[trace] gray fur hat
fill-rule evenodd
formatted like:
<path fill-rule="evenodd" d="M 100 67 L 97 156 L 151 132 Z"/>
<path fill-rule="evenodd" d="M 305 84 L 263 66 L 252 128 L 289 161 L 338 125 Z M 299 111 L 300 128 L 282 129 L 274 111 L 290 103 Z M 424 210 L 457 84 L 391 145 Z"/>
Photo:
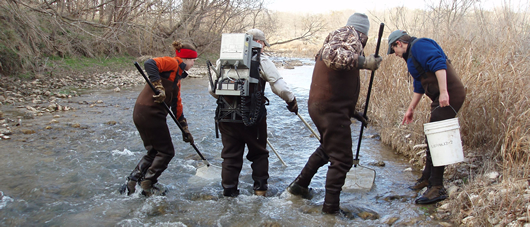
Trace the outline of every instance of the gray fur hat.
<path fill-rule="evenodd" d="M 360 13 L 354 13 L 354 14 L 350 16 L 347 22 L 346 26 L 353 26 L 355 29 L 356 30 L 366 35 L 368 35 L 369 27 L 370 27 L 370 23 L 368 18 L 367 15 Z"/>

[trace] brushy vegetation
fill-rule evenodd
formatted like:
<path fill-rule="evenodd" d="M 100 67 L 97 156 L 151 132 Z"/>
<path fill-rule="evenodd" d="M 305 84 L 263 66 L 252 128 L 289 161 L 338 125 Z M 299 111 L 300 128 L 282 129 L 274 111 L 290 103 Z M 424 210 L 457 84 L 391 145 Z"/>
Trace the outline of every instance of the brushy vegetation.
<path fill-rule="evenodd" d="M 397 8 L 383 12 L 368 12 L 371 21 L 370 40 L 364 53 L 370 54 L 375 52 L 379 23 L 385 23 L 385 29 L 379 54 L 384 58 L 380 68 L 376 71 L 369 108 L 369 117 L 373 125 L 378 128 L 383 142 L 389 145 L 398 152 L 413 159 L 417 154 L 413 147 L 424 142 L 423 124 L 429 121 L 430 105 L 431 101 L 425 95 L 416 110 L 413 124 L 401 125 L 402 119 L 412 97 L 412 79 L 409 75 L 404 60 L 393 55 L 386 55 L 388 34 L 397 29 L 407 30 L 412 36 L 432 38 L 440 44 L 450 59 L 466 87 L 467 95 L 465 104 L 458 115 L 465 156 L 470 162 L 467 176 L 460 181 L 465 183 L 456 193 L 443 203 L 447 203 L 451 214 L 450 218 L 454 223 L 466 226 L 481 226 L 508 225 L 519 226 L 530 221 L 530 91 L 530 37 L 529 8 L 520 9 L 500 8 L 490 11 L 477 8 L 472 1 L 458 1 L 459 5 L 452 5 L 441 1 L 436 7 L 429 10 L 409 10 L 405 8 Z M 314 57 L 327 33 L 321 33 L 314 46 L 307 42 L 292 43 L 275 49 L 296 56 Z M 323 18 L 328 18 L 326 28 L 328 32 L 343 25 L 352 12 L 343 11 L 326 14 Z M 362 86 L 358 109 L 363 109 L 371 72 L 364 70 L 361 74 Z M 284 32 L 296 29 L 285 25 Z"/>
<path fill-rule="evenodd" d="M 412 36 L 433 38 L 441 45 L 457 70 L 467 90 L 466 102 L 458 115 L 462 139 L 465 146 L 464 152 L 467 157 L 479 156 L 481 166 L 470 171 L 468 184 L 449 199 L 453 220 L 457 223 L 465 219 L 461 224 L 479 226 L 515 224 L 528 222 L 530 215 L 530 201 L 528 197 L 530 178 L 530 94 L 528 90 L 530 86 L 530 25 L 528 21 L 528 11 L 514 12 L 507 8 L 489 12 L 478 9 L 461 12 L 461 14 L 444 14 L 442 10 L 388 13 L 380 17 L 374 16 L 387 24 L 387 35 L 395 29 L 407 30 Z M 412 146 L 424 142 L 423 123 L 428 122 L 431 101 L 426 96 L 416 109 L 414 122 L 408 125 L 401 125 L 401 121 L 412 96 L 412 80 L 407 71 L 405 61 L 395 56 L 385 56 L 388 45 L 382 45 L 384 60 L 381 67 L 376 73 L 370 109 L 371 118 L 379 128 L 383 142 L 390 145 L 399 152 L 409 156 L 414 156 Z M 494 180 L 484 176 L 492 172 L 500 172 L 500 177 Z M 373 49 L 366 52 L 373 54 Z"/>
<path fill-rule="evenodd" d="M 201 53 L 219 43 L 221 26 L 214 26 L 210 21 L 217 19 L 219 23 L 230 23 L 230 19 L 236 20 L 238 16 L 229 17 L 236 12 L 224 14 L 228 19 L 214 17 L 222 10 L 231 10 L 235 8 L 249 10 L 243 16 L 256 10 L 261 2 L 240 0 L 230 3 L 197 6 L 198 2 L 180 3 L 156 0 L 131 2 L 127 1 L 55 1 L 51 3 L 45 1 L 21 0 L 0 1 L 0 60 L 3 75 L 19 75 L 27 73 L 35 73 L 48 74 L 53 73 L 47 65 L 58 58 L 69 59 L 97 58 L 105 59 L 123 56 L 162 55 L 174 54 L 170 45 L 173 40 L 182 40 L 194 43 L 199 49 Z M 213 36 L 217 39 L 207 40 Z M 180 13 L 181 17 L 174 17 Z M 183 11 L 189 13 L 184 15 Z"/>
<path fill-rule="evenodd" d="M 452 219 L 456 224 L 482 226 L 518 224 L 530 221 L 529 177 L 530 173 L 530 42 L 529 9 L 500 8 L 492 11 L 476 8 L 473 1 L 456 1 L 457 5 L 441 2 L 429 10 L 412 10 L 398 8 L 384 12 L 368 12 L 371 21 L 370 42 L 365 50 L 366 54 L 374 53 L 379 23 L 385 22 L 385 39 L 395 29 L 407 30 L 412 36 L 432 38 L 438 42 L 452 61 L 467 90 L 466 102 L 458 115 L 465 156 L 480 165 L 471 167 L 462 187 L 444 203 L 449 205 Z M 0 73 L 12 75 L 52 74 L 65 69 L 82 71 L 92 65 L 102 65 L 107 70 L 124 65 L 129 68 L 131 60 L 142 55 L 172 54 L 169 44 L 176 39 L 190 40 L 198 46 L 200 54 L 199 62 L 216 59 L 221 32 L 241 32 L 254 26 L 266 31 L 270 43 L 275 44 L 270 50 L 289 56 L 314 57 L 328 32 L 343 25 L 353 11 L 342 11 L 319 15 L 297 15 L 269 12 L 263 9 L 260 1 L 231 1 L 242 3 L 242 8 L 231 8 L 230 15 L 221 16 L 221 9 L 210 5 L 209 11 L 193 11 L 197 14 L 181 14 L 195 8 L 191 5 L 165 6 L 163 1 L 146 1 L 129 12 L 100 11 L 113 16 L 103 20 L 90 14 L 58 14 L 60 8 L 47 8 L 36 1 L 9 0 L 0 2 Z M 412 82 L 402 58 L 386 55 L 387 43 L 384 38 L 379 52 L 385 59 L 376 73 L 369 110 L 370 125 L 377 127 L 383 141 L 405 156 L 414 157 L 413 146 L 424 143 L 423 123 L 429 121 L 430 101 L 426 96 L 417 107 L 413 124 L 401 125 L 402 118 L 412 96 Z M 370 75 L 368 70 L 361 74 L 363 88 L 358 104 L 363 105 Z M 495 172 L 500 173 L 499 177 L 488 177 Z M 178 20 L 167 15 L 181 15 Z M 249 22 L 240 18 L 253 17 Z M 227 1 L 211 1 L 221 4 Z M 105 1 L 110 4 L 118 1 Z"/>
<path fill-rule="evenodd" d="M 248 29 L 258 27 L 269 34 L 275 34 L 276 28 L 272 13 L 264 7 L 264 0 L 245 0 L 177 1 L 155 0 L 140 1 L 100 0 L 55 1 L 17 0 L 0 1 L 0 74 L 5 75 L 16 75 L 36 73 L 47 74 L 51 73 L 45 66 L 51 58 L 110 58 L 124 56 L 146 56 L 174 55 L 171 43 L 176 40 L 192 43 L 197 47 L 202 63 L 209 57 L 218 52 L 222 33 L 244 32 Z M 321 29 L 320 23 L 312 24 L 314 19 L 310 18 L 303 21 L 295 34 L 276 43 L 283 43 L 292 40 L 306 40 Z"/>

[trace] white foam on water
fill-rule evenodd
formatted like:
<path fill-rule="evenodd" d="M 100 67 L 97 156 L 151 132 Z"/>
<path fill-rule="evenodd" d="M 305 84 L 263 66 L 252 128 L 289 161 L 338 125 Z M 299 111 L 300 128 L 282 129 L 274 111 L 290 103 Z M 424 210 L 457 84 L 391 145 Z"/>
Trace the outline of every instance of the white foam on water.
<path fill-rule="evenodd" d="M 114 157 L 114 155 L 118 155 L 133 156 L 134 154 L 134 153 L 126 148 L 124 148 L 123 151 L 116 150 L 112 150 L 111 152 Z"/>
<path fill-rule="evenodd" d="M 159 227 L 186 227 L 188 226 L 181 222 L 156 222 L 156 226 Z"/>
<path fill-rule="evenodd" d="M 11 198 L 12 197 L 7 196 L 6 197 L 2 191 L 0 191 L 0 199 L 1 197 L 0 204 L 0 210 L 6 207 L 8 203 L 15 201 Z"/>

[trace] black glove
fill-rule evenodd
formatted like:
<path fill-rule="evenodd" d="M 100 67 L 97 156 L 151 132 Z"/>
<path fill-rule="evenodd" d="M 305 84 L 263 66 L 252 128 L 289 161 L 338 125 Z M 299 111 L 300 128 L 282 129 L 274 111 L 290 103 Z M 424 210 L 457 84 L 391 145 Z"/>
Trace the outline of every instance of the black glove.
<path fill-rule="evenodd" d="M 368 123 L 368 118 L 363 117 L 363 114 L 359 113 L 360 112 L 355 112 L 353 116 L 353 118 L 354 118 L 359 121 L 362 122 L 364 127 L 367 127 Z"/>
<path fill-rule="evenodd" d="M 188 128 L 188 126 L 187 121 L 185 117 L 181 116 L 179 119 L 179 122 L 182 127 L 182 131 L 183 141 L 186 142 L 193 144 L 194 142 L 193 138 Z"/>
<path fill-rule="evenodd" d="M 165 92 L 165 90 L 162 84 L 162 80 L 161 79 L 151 83 L 157 91 L 158 89 L 159 94 L 157 95 L 153 95 L 153 98 L 156 100 L 153 102 L 160 103 L 164 102 L 164 101 L 166 97 Z"/>
<path fill-rule="evenodd" d="M 288 105 L 287 104 L 287 109 L 291 112 L 298 113 L 298 107 L 297 102 L 295 96 L 292 101 L 287 103 Z"/>

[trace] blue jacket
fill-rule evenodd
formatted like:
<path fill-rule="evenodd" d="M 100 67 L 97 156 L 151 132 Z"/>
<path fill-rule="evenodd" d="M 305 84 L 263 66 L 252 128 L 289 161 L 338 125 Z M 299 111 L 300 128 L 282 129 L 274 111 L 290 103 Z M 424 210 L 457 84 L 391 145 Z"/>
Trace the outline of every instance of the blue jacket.
<path fill-rule="evenodd" d="M 447 62 L 447 57 L 442 49 L 434 40 L 427 38 L 419 38 L 410 49 L 409 52 L 420 64 L 423 68 L 425 72 L 435 72 L 442 69 L 447 69 L 446 60 Z M 421 84 L 421 76 L 415 67 L 413 62 L 411 58 L 407 58 L 407 64 L 408 70 L 411 75 L 414 79 L 413 85 L 414 87 L 414 92 L 417 93 L 424 94 L 425 92 Z"/>

